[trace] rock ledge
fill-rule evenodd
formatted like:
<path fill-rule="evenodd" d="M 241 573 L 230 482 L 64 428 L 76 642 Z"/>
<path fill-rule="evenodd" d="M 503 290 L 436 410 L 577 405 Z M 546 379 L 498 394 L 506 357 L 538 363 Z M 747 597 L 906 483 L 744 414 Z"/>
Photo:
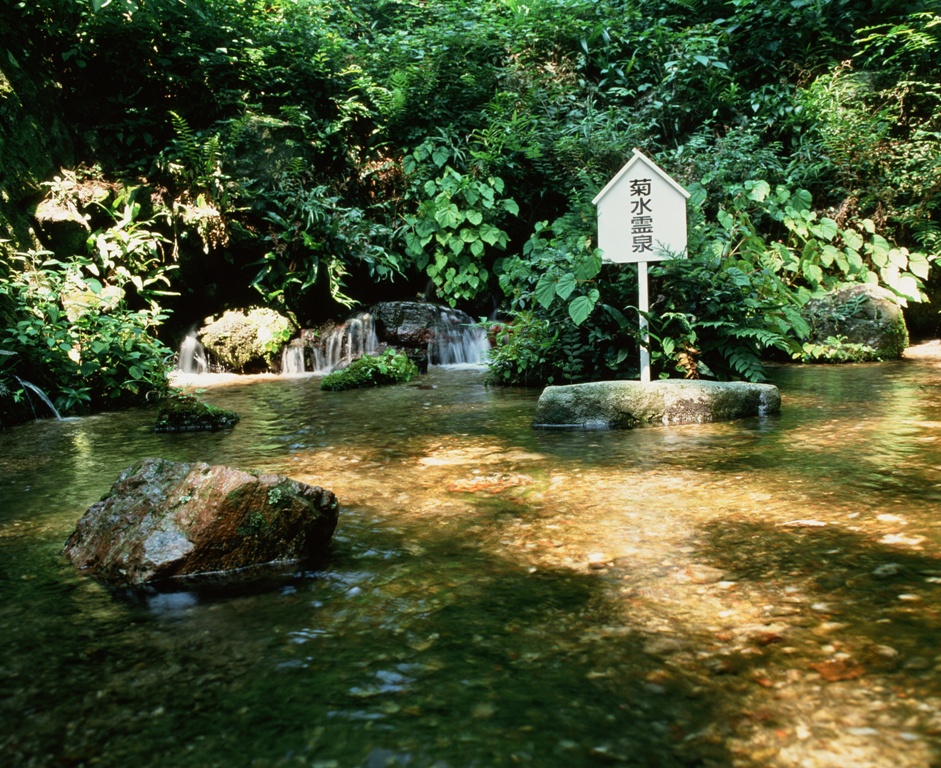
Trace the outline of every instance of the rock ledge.
<path fill-rule="evenodd" d="M 742 382 L 721 382 L 698 380 L 665 380 L 648 383 L 633 381 L 606 381 L 547 387 L 540 396 L 533 420 L 533 428 L 571 428 L 592 429 L 621 428 L 713 422 L 780 413 L 781 400 L 778 388 L 772 385 Z"/>

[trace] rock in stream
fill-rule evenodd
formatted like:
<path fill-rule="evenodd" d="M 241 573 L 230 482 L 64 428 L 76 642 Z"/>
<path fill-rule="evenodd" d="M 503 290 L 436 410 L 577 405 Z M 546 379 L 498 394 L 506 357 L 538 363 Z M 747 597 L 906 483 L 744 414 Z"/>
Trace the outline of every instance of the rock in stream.
<path fill-rule="evenodd" d="M 278 475 L 253 473 L 229 467 L 148 458 L 122 471 L 108 494 L 86 511 L 67 543 L 63 553 L 81 570 L 114 587 L 134 586 L 175 577 L 230 571 L 261 564 L 310 559 L 327 546 L 337 525 L 339 505 L 333 492 Z"/>

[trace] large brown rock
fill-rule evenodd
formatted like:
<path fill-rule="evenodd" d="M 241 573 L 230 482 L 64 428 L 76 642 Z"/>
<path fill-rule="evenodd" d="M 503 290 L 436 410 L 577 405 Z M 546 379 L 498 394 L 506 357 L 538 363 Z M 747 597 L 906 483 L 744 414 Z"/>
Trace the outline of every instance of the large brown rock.
<path fill-rule="evenodd" d="M 339 505 L 332 492 L 277 475 L 255 473 L 202 463 L 181 463 L 151 457 L 124 470 L 105 497 L 87 510 L 66 544 L 64 554 L 80 569 L 113 586 L 129 586 L 181 576 L 234 570 L 267 563 L 308 559 L 324 549 L 337 526 Z"/>

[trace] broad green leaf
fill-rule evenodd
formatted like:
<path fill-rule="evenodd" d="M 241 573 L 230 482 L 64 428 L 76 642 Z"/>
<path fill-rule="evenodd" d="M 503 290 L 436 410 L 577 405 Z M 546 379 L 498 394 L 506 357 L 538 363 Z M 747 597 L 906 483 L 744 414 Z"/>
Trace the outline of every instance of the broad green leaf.
<path fill-rule="evenodd" d="M 464 247 L 465 243 L 460 237 L 453 236 L 448 240 L 448 245 L 453 253 L 456 255 L 460 254 Z"/>
<path fill-rule="evenodd" d="M 813 284 L 818 284 L 822 282 L 823 278 L 823 273 L 821 269 L 817 264 L 807 263 L 802 266 L 802 271 L 805 277 Z"/>
<path fill-rule="evenodd" d="M 575 276 L 578 281 L 585 281 L 593 278 L 600 272 L 603 262 L 600 249 L 596 249 L 588 256 L 577 260 L 575 267 Z"/>
<path fill-rule="evenodd" d="M 861 255 L 855 250 L 850 249 L 844 249 L 849 265 L 854 271 L 859 272 L 863 267 L 863 261 Z"/>
<path fill-rule="evenodd" d="M 829 244 L 824 245 L 821 251 L 820 258 L 821 263 L 826 267 L 830 267 L 833 263 L 839 259 L 840 255 L 840 251 L 836 248 L 828 243 Z"/>
<path fill-rule="evenodd" d="M 440 168 L 446 164 L 449 158 L 450 154 L 446 148 L 440 147 L 434 149 L 432 156 L 432 161 Z"/>
<path fill-rule="evenodd" d="M 506 235 L 498 228 L 488 223 L 484 223 L 479 227 L 480 238 L 489 245 L 494 246 Z"/>
<path fill-rule="evenodd" d="M 925 254 L 919 252 L 909 253 L 909 260 L 908 269 L 916 276 L 922 279 L 927 279 L 930 271 L 930 262 Z"/>
<path fill-rule="evenodd" d="M 917 280 L 909 274 L 902 274 L 892 287 L 899 293 L 907 299 L 914 301 L 922 301 L 923 294 Z"/>
<path fill-rule="evenodd" d="M 485 246 L 482 240 L 479 239 L 474 241 L 470 245 L 471 251 L 475 256 L 479 257 L 483 254 L 485 250 Z"/>
<path fill-rule="evenodd" d="M 863 246 L 864 242 L 862 236 L 853 229 L 848 229 L 841 231 L 845 246 L 854 250 L 858 250 Z"/>
<path fill-rule="evenodd" d="M 443 227 L 453 228 L 462 223 L 464 217 L 456 204 L 451 203 L 445 207 L 440 208 L 435 215 L 435 220 Z"/>
<path fill-rule="evenodd" d="M 717 218 L 721 226 L 727 231 L 732 231 L 734 228 L 734 221 L 731 215 L 725 210 L 720 208 L 717 213 Z"/>
<path fill-rule="evenodd" d="M 483 219 L 482 213 L 476 210 L 468 210 L 466 214 L 467 221 L 474 226 L 478 226 L 482 223 Z"/>
<path fill-rule="evenodd" d="M 479 233 L 472 229 L 465 227 L 460 230 L 460 236 L 462 240 L 466 243 L 471 243 L 479 239 Z"/>
<path fill-rule="evenodd" d="M 816 236 L 827 241 L 831 240 L 838 234 L 838 227 L 835 221 L 829 218 L 823 218 L 809 227 L 810 231 Z"/>
<path fill-rule="evenodd" d="M 556 280 L 548 275 L 543 275 L 536 284 L 534 291 L 535 298 L 543 308 L 548 309 L 556 297 Z"/>
<path fill-rule="evenodd" d="M 590 315 L 599 297 L 599 292 L 594 288 L 588 296 L 581 295 L 572 300 L 568 306 L 568 312 L 570 317 L 575 324 L 577 326 L 584 322 Z"/>
<path fill-rule="evenodd" d="M 894 264 L 902 270 L 907 269 L 909 261 L 907 249 L 901 248 L 892 248 L 889 252 L 889 261 Z"/>
<path fill-rule="evenodd" d="M 770 184 L 763 180 L 759 180 L 757 181 L 751 182 L 751 188 L 748 194 L 748 198 L 762 203 L 767 197 L 771 190 Z"/>
<path fill-rule="evenodd" d="M 875 225 L 873 221 L 869 219 L 865 219 L 862 223 L 864 228 L 867 233 L 871 234 L 875 233 Z"/>
<path fill-rule="evenodd" d="M 566 273 L 560 277 L 556 285 L 556 293 L 561 299 L 566 300 L 571 294 L 577 286 L 577 282 L 573 273 Z"/>
<path fill-rule="evenodd" d="M 802 211 L 809 211 L 812 203 L 812 196 L 810 192 L 806 190 L 800 189 L 792 194 L 790 201 L 790 205 L 797 210 Z"/>

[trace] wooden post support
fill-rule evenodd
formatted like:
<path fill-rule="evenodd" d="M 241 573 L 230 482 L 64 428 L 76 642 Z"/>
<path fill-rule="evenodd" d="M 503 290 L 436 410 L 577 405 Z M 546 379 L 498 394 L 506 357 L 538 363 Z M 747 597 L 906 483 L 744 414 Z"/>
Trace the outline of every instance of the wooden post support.
<path fill-rule="evenodd" d="M 647 262 L 638 262 L 638 299 L 640 338 L 640 381 L 648 384 L 651 380 L 648 322 L 646 315 L 649 311 Z"/>

